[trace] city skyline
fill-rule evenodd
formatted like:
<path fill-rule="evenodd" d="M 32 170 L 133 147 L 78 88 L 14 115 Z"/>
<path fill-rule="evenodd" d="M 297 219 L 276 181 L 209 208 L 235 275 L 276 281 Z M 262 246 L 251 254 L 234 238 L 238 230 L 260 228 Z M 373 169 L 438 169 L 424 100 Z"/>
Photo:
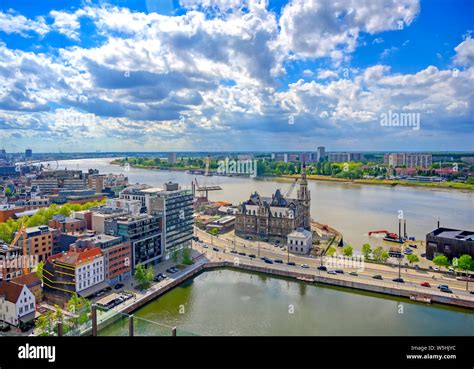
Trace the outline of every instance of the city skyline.
<path fill-rule="evenodd" d="M 0 7 L 0 144 L 9 152 L 23 152 L 28 146 L 35 152 L 115 152 L 224 151 L 315 151 L 322 141 L 329 151 L 472 151 L 474 44 L 471 36 L 473 3 L 458 0 L 449 7 L 437 2 L 406 0 L 397 3 L 360 1 L 354 7 L 351 1 L 342 1 L 336 5 L 322 1 L 207 1 L 198 3 L 191 0 L 154 2 L 150 1 L 65 1 L 59 6 L 46 3 L 33 6 L 29 0 L 19 4 L 6 0 Z"/>

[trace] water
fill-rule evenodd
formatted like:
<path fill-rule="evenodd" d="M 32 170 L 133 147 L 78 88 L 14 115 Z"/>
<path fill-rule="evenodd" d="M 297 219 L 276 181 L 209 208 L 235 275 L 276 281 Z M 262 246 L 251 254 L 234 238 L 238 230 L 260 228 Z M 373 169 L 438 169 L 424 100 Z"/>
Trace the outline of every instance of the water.
<path fill-rule="evenodd" d="M 135 321 L 139 321 L 135 329 L 135 335 L 155 335 L 170 334 L 151 322 L 159 322 L 168 326 L 178 326 L 178 331 L 183 330 L 201 335 L 315 335 L 319 336 L 346 335 L 352 336 L 377 335 L 431 335 L 438 336 L 461 335 L 474 335 L 474 315 L 472 310 L 444 306 L 435 304 L 428 305 L 371 293 L 363 293 L 343 288 L 335 288 L 253 273 L 225 269 L 205 272 L 179 286 L 134 312 Z M 117 322 L 100 331 L 100 335 L 117 335 L 126 334 L 126 329 L 122 329 L 124 324 Z"/>
<path fill-rule="evenodd" d="M 309 181 L 309 188 L 311 192 L 311 216 L 315 220 L 332 226 L 343 233 L 345 241 L 358 248 L 364 243 L 369 243 L 374 246 L 382 243 L 381 238 L 368 237 L 368 231 L 383 229 L 398 233 L 398 214 L 401 209 L 407 222 L 408 235 L 424 240 L 426 234 L 436 228 L 437 218 L 440 217 L 442 226 L 470 230 L 474 230 L 474 192 L 456 190 L 382 186 L 318 181 Z M 279 187 L 285 194 L 293 180 L 268 178 L 260 179 L 229 177 L 209 177 L 197 176 L 199 184 L 221 184 L 222 191 L 211 192 L 209 196 L 211 200 L 221 200 L 237 203 L 246 200 L 253 191 L 258 191 L 261 195 L 269 196 Z M 190 188 L 191 182 L 196 176 L 181 172 L 160 171 L 132 168 L 126 173 L 123 167 L 108 164 L 112 159 L 102 158 L 60 161 L 59 168 L 78 169 L 86 170 L 90 168 L 99 169 L 101 173 L 125 173 L 129 178 L 130 183 L 145 183 L 160 187 L 165 182 L 170 180 L 179 182 L 182 186 Z M 291 195 L 296 197 L 296 188 Z M 52 162 L 53 168 L 57 162 Z"/>

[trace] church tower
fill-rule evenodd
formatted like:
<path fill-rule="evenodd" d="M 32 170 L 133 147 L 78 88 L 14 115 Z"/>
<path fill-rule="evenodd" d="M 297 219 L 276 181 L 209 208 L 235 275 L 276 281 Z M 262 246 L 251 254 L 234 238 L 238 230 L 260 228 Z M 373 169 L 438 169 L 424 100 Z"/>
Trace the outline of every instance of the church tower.
<path fill-rule="evenodd" d="M 310 230 L 311 217 L 310 214 L 310 205 L 311 201 L 310 196 L 310 191 L 308 190 L 308 186 L 306 168 L 304 161 L 303 160 L 302 166 L 300 184 L 297 195 L 297 200 L 298 198 L 300 204 L 303 208 L 303 224 L 304 228 Z"/>

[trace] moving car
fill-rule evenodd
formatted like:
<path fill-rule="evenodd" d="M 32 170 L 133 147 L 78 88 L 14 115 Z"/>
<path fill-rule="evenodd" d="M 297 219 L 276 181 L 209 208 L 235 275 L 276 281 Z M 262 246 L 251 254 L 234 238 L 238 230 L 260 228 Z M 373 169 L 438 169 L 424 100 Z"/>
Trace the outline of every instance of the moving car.
<path fill-rule="evenodd" d="M 383 280 L 383 277 L 380 275 L 375 275 L 371 277 L 374 279 Z"/>
<path fill-rule="evenodd" d="M 337 274 L 336 271 L 332 270 L 328 270 L 327 273 L 329 274 L 333 274 L 333 275 Z"/>
<path fill-rule="evenodd" d="M 349 275 L 354 276 L 358 276 L 358 273 L 354 271 L 353 271 L 349 273 Z"/>
<path fill-rule="evenodd" d="M 214 247 L 213 246 L 213 251 L 219 252 L 218 251 L 220 250 L 218 248 Z"/>
<path fill-rule="evenodd" d="M 287 265 L 294 266 L 296 265 L 295 262 L 290 262 L 292 261 L 288 262 L 287 261 Z"/>
<path fill-rule="evenodd" d="M 273 261 L 267 258 L 268 259 L 263 260 L 266 262 L 264 263 L 273 264 Z"/>
<path fill-rule="evenodd" d="M 398 283 L 404 283 L 404 280 L 401 278 L 395 278 L 391 280 Z"/>
<path fill-rule="evenodd" d="M 304 268 L 308 268 L 310 267 L 306 264 L 302 264 L 301 267 Z"/>
<path fill-rule="evenodd" d="M 430 288 L 431 287 L 430 283 L 426 282 L 422 282 L 420 285 L 424 287 L 426 287 Z"/>
<path fill-rule="evenodd" d="M 233 254 L 237 254 L 239 253 L 235 250 L 234 250 L 229 251 Z"/>
<path fill-rule="evenodd" d="M 209 247 L 205 244 L 204 243 L 202 247 L 206 249 Z"/>
<path fill-rule="evenodd" d="M 280 259 L 275 259 L 274 262 L 277 263 L 281 264 L 284 262 Z"/>
<path fill-rule="evenodd" d="M 441 289 L 449 289 L 449 286 L 447 285 L 438 285 L 438 287 L 436 288 Z"/>
<path fill-rule="evenodd" d="M 249 254 L 248 256 L 251 258 L 256 258 L 256 255 L 254 254 Z"/>
<path fill-rule="evenodd" d="M 447 288 L 440 288 L 440 291 L 446 293 L 452 294 L 453 293 L 451 289 Z"/>
<path fill-rule="evenodd" d="M 246 253 L 244 252 L 239 252 L 238 254 L 242 256 L 246 256 Z"/>
<path fill-rule="evenodd" d="M 336 270 L 334 271 L 338 274 L 344 274 L 344 271 L 342 270 Z"/>
<path fill-rule="evenodd" d="M 325 266 L 320 266 L 318 267 L 317 268 L 317 269 L 323 271 L 327 271 L 327 267 Z"/>

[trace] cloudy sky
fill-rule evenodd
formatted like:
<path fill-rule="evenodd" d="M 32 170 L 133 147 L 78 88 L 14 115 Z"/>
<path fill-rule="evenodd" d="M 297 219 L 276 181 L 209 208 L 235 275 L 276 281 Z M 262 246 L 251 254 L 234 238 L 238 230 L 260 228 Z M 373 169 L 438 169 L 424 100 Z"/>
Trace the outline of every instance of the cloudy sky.
<path fill-rule="evenodd" d="M 297 150 L 313 150 L 322 145 L 331 150 L 474 150 L 474 2 L 467 0 L 338 0 L 242 1 L 230 0 L 78 0 L 0 0 L 0 144 L 12 153 L 30 147 L 37 152 L 80 151 Z M 390 112 L 420 119 L 420 129 L 381 125 L 381 117 Z"/>

